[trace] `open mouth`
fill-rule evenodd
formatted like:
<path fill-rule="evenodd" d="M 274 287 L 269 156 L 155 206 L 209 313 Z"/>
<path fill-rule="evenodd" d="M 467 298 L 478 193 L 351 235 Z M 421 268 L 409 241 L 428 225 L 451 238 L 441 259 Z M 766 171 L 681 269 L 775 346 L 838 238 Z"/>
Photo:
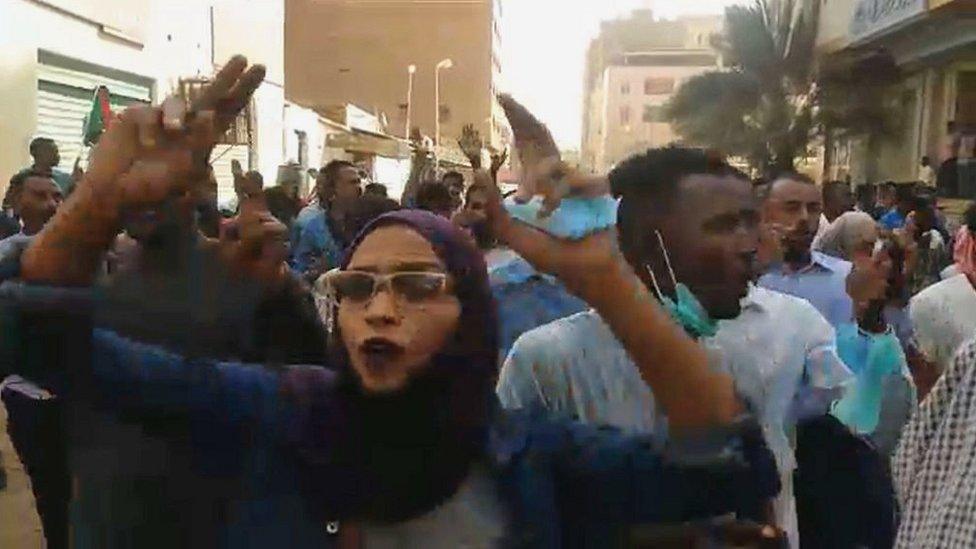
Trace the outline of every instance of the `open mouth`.
<path fill-rule="evenodd" d="M 365 356 L 368 368 L 381 368 L 400 357 L 405 351 L 404 347 L 384 338 L 379 337 L 376 337 L 365 340 L 359 347 L 360 352 Z"/>

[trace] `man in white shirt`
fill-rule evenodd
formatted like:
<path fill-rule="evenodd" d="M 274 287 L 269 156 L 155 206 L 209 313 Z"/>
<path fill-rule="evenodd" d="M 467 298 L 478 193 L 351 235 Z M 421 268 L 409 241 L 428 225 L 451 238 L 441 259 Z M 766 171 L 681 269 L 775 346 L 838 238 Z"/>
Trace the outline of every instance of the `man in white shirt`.
<path fill-rule="evenodd" d="M 809 304 L 799 299 L 749 285 L 758 241 L 758 208 L 749 183 L 732 169 L 697 152 L 678 149 L 658 149 L 626 161 L 610 175 L 614 193 L 621 196 L 618 224 L 621 249 L 635 270 L 674 312 L 673 316 L 710 348 L 716 365 L 734 376 L 739 391 L 757 416 L 780 467 L 784 490 L 775 505 L 776 520 L 796 544 L 798 536 L 792 490 L 793 456 L 788 433 L 798 414 L 822 415 L 851 374 L 836 355 L 832 326 Z M 503 406 L 510 408 L 542 407 L 552 412 L 575 416 L 587 423 L 612 425 L 633 433 L 645 433 L 666 439 L 667 421 L 657 410 L 654 398 L 621 345 L 596 313 L 589 310 L 527 332 L 516 342 L 501 371 L 497 391 Z M 698 302 L 681 298 L 686 287 Z"/>

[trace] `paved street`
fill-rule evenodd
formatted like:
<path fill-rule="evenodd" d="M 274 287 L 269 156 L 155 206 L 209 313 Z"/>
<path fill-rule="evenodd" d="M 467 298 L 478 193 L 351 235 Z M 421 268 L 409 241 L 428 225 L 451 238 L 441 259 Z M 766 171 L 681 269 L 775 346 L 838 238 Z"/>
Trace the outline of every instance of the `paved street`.
<path fill-rule="evenodd" d="M 0 491 L 0 548 L 9 549 L 32 549 L 45 547 L 40 522 L 33 505 L 33 501 L 28 478 L 21 464 L 17 458 L 7 433 L 6 424 L 7 419 L 5 407 L 0 404 L 0 452 L 7 475 L 7 486 L 5 490 Z"/>

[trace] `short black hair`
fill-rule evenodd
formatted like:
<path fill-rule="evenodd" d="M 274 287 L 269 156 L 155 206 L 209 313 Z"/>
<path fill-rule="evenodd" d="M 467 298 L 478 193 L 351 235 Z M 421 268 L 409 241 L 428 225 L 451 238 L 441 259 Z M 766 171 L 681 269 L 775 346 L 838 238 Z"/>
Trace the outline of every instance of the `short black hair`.
<path fill-rule="evenodd" d="M 452 198 L 448 189 L 444 183 L 436 181 L 429 181 L 422 184 L 418 189 L 416 197 L 417 208 L 433 212 L 438 212 L 452 207 Z"/>
<path fill-rule="evenodd" d="M 449 171 L 444 173 L 441 179 L 445 183 L 452 179 L 459 182 L 463 185 L 465 180 L 464 175 L 459 172 L 455 171 Z"/>
<path fill-rule="evenodd" d="M 963 215 L 963 221 L 970 233 L 976 236 L 976 201 L 969 204 Z"/>
<path fill-rule="evenodd" d="M 12 202 L 23 188 L 27 180 L 31 178 L 41 178 L 53 181 L 53 179 L 50 175 L 33 170 L 24 170 L 14 175 L 10 180 L 3 199 L 3 207 L 13 207 Z"/>
<path fill-rule="evenodd" d="M 935 208 L 935 204 L 933 200 L 928 197 L 924 196 L 916 196 L 912 199 L 913 207 L 913 211 L 930 211 L 934 212 Z"/>
<path fill-rule="evenodd" d="M 847 182 L 838 180 L 831 180 L 823 183 L 823 193 L 825 197 L 831 192 L 838 189 L 845 189 L 850 190 L 850 186 Z"/>
<path fill-rule="evenodd" d="M 321 171 L 330 183 L 334 181 L 341 169 L 348 168 L 356 169 L 355 165 L 348 161 L 342 160 L 333 160 L 322 167 Z"/>
<path fill-rule="evenodd" d="M 895 190 L 896 202 L 914 203 L 917 197 L 915 190 L 911 185 L 895 185 Z"/>
<path fill-rule="evenodd" d="M 364 194 L 353 202 L 345 219 L 344 224 L 344 229 L 350 241 L 356 236 L 373 220 L 383 214 L 400 209 L 400 205 L 395 200 L 374 194 Z"/>
<path fill-rule="evenodd" d="M 29 147 L 29 153 L 33 156 L 37 154 L 41 146 L 48 145 L 57 146 L 54 140 L 50 138 L 46 137 L 36 137 L 30 142 Z"/>
<path fill-rule="evenodd" d="M 612 194 L 620 199 L 618 211 L 618 227 L 621 245 L 629 255 L 637 252 L 646 233 L 646 222 L 649 211 L 661 214 L 669 213 L 674 205 L 681 181 L 689 176 L 702 174 L 723 177 L 734 177 L 750 183 L 746 175 L 729 165 L 720 157 L 701 149 L 667 146 L 669 147 L 651 149 L 626 159 L 610 172 L 609 177 Z"/>
<path fill-rule="evenodd" d="M 364 191 L 364 195 L 372 195 L 382 197 L 388 197 L 388 190 L 385 184 L 377 183 L 370 183 L 365 186 Z"/>

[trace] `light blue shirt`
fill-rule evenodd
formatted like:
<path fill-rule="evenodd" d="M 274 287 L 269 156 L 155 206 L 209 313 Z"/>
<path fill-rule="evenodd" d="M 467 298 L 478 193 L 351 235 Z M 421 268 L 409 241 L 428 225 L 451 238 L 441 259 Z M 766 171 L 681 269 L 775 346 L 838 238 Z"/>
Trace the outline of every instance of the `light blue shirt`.
<path fill-rule="evenodd" d="M 835 329 L 853 320 L 853 304 L 846 287 L 846 280 L 852 269 L 852 263 L 814 251 L 811 264 L 807 267 L 795 272 L 787 272 L 784 265 L 774 268 L 761 277 L 758 283 L 763 287 L 804 299 L 816 308 L 830 323 Z"/>
<path fill-rule="evenodd" d="M 317 201 L 306 206 L 301 210 L 292 224 L 291 235 L 291 245 L 293 249 L 297 246 L 302 232 L 309 222 L 317 216 L 325 213 L 325 211 Z"/>
<path fill-rule="evenodd" d="M 853 377 L 836 353 L 834 329 L 808 302 L 755 286 L 744 301 L 742 314 L 735 319 L 720 321 L 717 335 L 702 341 L 716 369 L 731 374 L 738 390 L 759 418 L 768 444 L 776 458 L 785 490 L 774 506 L 780 524 L 794 536 L 796 531 L 791 477 L 796 464 L 789 436 L 798 418 L 825 414 Z M 657 408 L 653 394 L 622 345 L 596 312 L 588 311 L 552 322 L 527 333 L 516 341 L 500 372 L 497 393 L 504 408 L 542 407 L 554 413 L 578 418 L 583 423 L 618 427 L 629 433 L 650 434 L 660 443 L 667 438 L 667 420 Z"/>

